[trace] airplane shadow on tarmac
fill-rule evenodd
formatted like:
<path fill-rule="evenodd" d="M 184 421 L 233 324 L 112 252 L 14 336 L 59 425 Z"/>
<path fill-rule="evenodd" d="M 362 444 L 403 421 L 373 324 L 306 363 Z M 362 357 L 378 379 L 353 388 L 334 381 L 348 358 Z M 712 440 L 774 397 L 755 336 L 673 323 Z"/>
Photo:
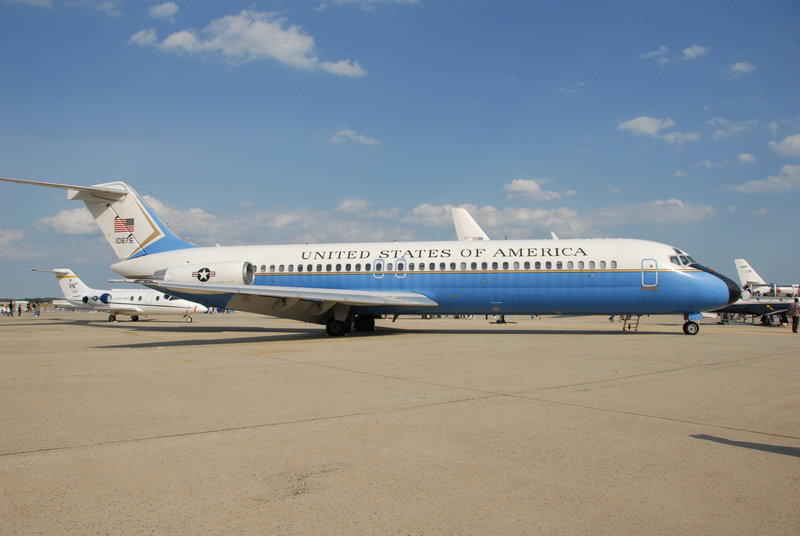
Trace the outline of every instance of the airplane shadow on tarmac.
<path fill-rule="evenodd" d="M 751 449 L 766 452 L 796 457 L 800 457 L 800 448 L 776 445 L 729 440 L 729 439 L 702 434 L 690 435 L 694 438 L 718 443 L 733 446 Z"/>
<path fill-rule="evenodd" d="M 178 340 L 104 346 L 101 348 L 133 348 L 194 346 L 278 342 L 320 339 L 326 337 L 324 327 L 312 324 L 278 328 L 262 328 L 250 326 L 218 326 L 154 324 L 129 323 L 124 327 L 138 332 L 165 333 L 173 333 L 191 337 Z M 347 340 L 348 338 L 398 336 L 406 334 L 425 335 L 492 335 L 503 334 L 510 337 L 519 336 L 554 335 L 595 335 L 635 337 L 637 335 L 645 336 L 649 334 L 684 336 L 681 332 L 669 333 L 650 331 L 629 332 L 598 330 L 517 329 L 504 331 L 502 327 L 495 328 L 459 329 L 426 328 L 378 326 L 373 332 L 352 332 L 339 340 Z M 240 333 L 256 333 L 260 335 L 248 337 L 229 336 L 215 339 L 195 339 L 190 334 L 211 334 L 213 333 L 223 334 Z M 120 329 L 119 325 L 104 323 L 98 323 L 93 326 L 99 329 Z"/>

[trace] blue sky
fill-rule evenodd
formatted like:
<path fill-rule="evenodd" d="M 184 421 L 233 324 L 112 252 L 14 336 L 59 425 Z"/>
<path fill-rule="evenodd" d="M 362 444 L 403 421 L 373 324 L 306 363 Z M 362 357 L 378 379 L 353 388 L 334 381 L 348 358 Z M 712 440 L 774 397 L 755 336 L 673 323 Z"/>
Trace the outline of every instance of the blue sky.
<path fill-rule="evenodd" d="M 0 176 L 87 185 L 123 179 L 144 195 L 178 234 L 200 245 L 456 238 L 447 208 L 465 205 L 492 238 L 591 237 L 649 238 L 685 249 L 700 261 L 734 277 L 733 259 L 744 257 L 769 281 L 800 282 L 798 235 L 800 171 L 800 3 L 794 1 L 739 2 L 330 0 L 294 1 L 0 0 Z M 0 183 L 0 296 L 57 295 L 56 283 L 25 268 L 71 267 L 91 285 L 104 288 L 114 256 L 81 203 L 67 201 L 63 191 Z"/>

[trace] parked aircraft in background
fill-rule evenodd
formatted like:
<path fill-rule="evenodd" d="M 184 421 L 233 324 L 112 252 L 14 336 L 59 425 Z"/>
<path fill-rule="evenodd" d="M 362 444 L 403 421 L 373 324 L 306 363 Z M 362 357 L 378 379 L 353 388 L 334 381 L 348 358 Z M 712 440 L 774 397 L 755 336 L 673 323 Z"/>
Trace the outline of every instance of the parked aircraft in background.
<path fill-rule="evenodd" d="M 118 314 L 130 316 L 132 321 L 137 321 L 141 315 L 180 315 L 185 317 L 187 322 L 192 322 L 191 314 L 204 314 L 208 309 L 203 305 L 174 297 L 163 292 L 150 289 L 122 289 L 100 290 L 91 288 L 86 285 L 69 269 L 61 269 L 48 270 L 31 269 L 31 271 L 54 273 L 64 296 L 68 303 L 77 308 L 98 310 L 109 313 L 108 322 L 115 322 Z"/>
<path fill-rule="evenodd" d="M 66 189 L 70 200 L 83 200 L 120 260 L 111 266 L 112 270 L 135 282 L 209 306 L 252 312 L 323 324 L 329 336 L 342 336 L 351 330 L 366 331 L 374 329 L 375 318 L 382 315 L 420 314 L 683 314 L 685 334 L 696 334 L 701 313 L 734 302 L 741 296 L 739 284 L 695 262 L 686 252 L 666 244 L 634 239 L 582 239 L 483 241 L 438 241 L 197 247 L 176 236 L 125 182 L 111 182 L 87 187 L 16 179 L 1 179 L 6 181 Z"/>
<path fill-rule="evenodd" d="M 467 210 L 462 208 L 452 208 L 451 212 L 459 241 L 480 240 L 489 240 L 488 236 L 471 216 Z"/>
<path fill-rule="evenodd" d="M 776 297 L 781 296 L 791 297 L 798 294 L 798 284 L 783 284 L 767 283 L 751 266 L 745 259 L 735 259 L 735 265 L 742 287 L 754 295 L 772 296 Z"/>

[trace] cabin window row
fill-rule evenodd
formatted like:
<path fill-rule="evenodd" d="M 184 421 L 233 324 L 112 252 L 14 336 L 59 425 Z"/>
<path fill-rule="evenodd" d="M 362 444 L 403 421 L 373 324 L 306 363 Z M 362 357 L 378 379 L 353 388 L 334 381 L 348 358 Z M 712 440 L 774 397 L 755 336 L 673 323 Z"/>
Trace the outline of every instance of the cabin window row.
<path fill-rule="evenodd" d="M 529 270 L 554 270 L 617 269 L 617 261 L 537 261 L 511 262 L 505 261 L 460 263 L 452 262 L 427 263 L 423 262 L 415 263 L 401 260 L 396 262 L 396 266 L 392 262 L 380 263 L 375 266 L 375 272 L 406 272 L 444 271 Z M 269 265 L 269 273 L 318 272 L 373 272 L 373 267 L 371 263 L 343 263 L 327 264 Z M 267 265 L 260 265 L 261 273 L 267 273 Z"/>

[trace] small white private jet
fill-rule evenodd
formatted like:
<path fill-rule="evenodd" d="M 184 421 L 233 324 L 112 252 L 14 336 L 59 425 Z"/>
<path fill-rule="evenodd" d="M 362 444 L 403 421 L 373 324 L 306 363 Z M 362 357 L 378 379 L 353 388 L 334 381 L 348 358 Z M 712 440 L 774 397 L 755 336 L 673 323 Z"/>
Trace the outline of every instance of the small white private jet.
<path fill-rule="evenodd" d="M 176 236 L 128 184 L 119 181 L 85 186 L 6 178 L 0 180 L 67 190 L 68 198 L 84 202 L 119 259 L 110 269 L 131 281 L 211 307 L 225 308 L 322 324 L 330 336 L 344 336 L 352 330 L 373 331 L 377 316 L 441 314 L 522 314 L 628 315 L 677 314 L 684 315 L 683 333 L 696 335 L 702 313 L 739 300 L 742 291 L 737 283 L 694 261 L 686 252 L 666 244 L 636 239 L 583 239 L 483 241 L 482 230 L 468 227 L 458 234 L 476 240 L 305 244 L 199 247 Z"/>
<path fill-rule="evenodd" d="M 108 322 L 115 322 L 119 314 L 130 316 L 132 321 L 138 321 L 140 316 L 155 315 L 182 315 L 188 322 L 192 322 L 191 314 L 201 314 L 206 312 L 208 308 L 197 303 L 175 297 L 160 291 L 149 289 L 120 289 L 100 290 L 91 288 L 82 282 L 74 272 L 69 269 L 60 268 L 51 270 L 31 269 L 31 271 L 54 273 L 65 298 L 75 308 L 97 310 L 109 313 Z"/>
<path fill-rule="evenodd" d="M 745 259 L 735 259 L 735 264 L 741 286 L 755 296 L 792 297 L 798 295 L 798 284 L 779 284 L 766 282 L 752 267 Z"/>

